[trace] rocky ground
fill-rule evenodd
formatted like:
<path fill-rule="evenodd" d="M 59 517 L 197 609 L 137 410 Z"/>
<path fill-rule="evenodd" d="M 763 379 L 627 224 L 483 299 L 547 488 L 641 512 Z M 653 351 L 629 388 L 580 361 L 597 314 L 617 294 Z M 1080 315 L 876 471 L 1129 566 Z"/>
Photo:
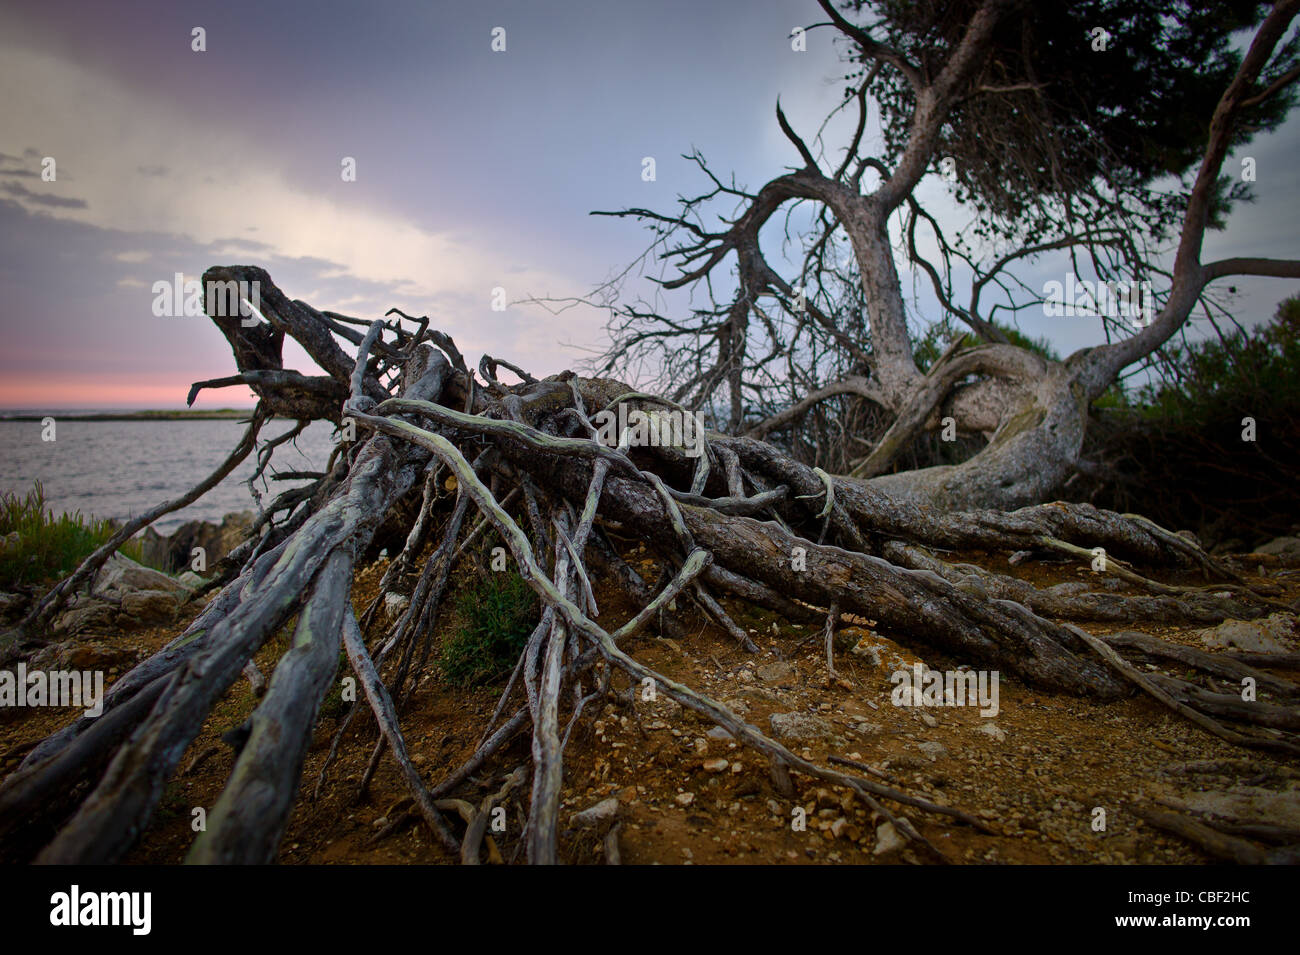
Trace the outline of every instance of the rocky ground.
<path fill-rule="evenodd" d="M 750 655 L 701 618 L 685 616 L 691 638 L 680 642 L 647 634 L 632 643 L 632 654 L 668 677 L 701 688 L 812 761 L 849 760 L 911 792 L 974 814 L 983 830 L 911 810 L 910 819 L 953 861 L 972 863 L 1191 863 L 1212 861 L 1199 849 L 1144 822 L 1134 808 L 1173 808 L 1300 831 L 1300 766 L 1290 761 L 1236 748 L 1207 734 L 1145 696 L 1106 705 L 1044 693 L 1000 677 L 997 716 L 986 717 L 970 706 L 896 706 L 890 674 L 918 663 L 943 670 L 962 664 L 880 633 L 869 620 L 846 620 L 837 635 L 836 676 L 828 675 L 820 632 L 729 601 L 727 610 L 749 630 L 762 652 Z M 566 749 L 564 857 L 574 862 L 604 862 L 611 841 L 624 863 L 886 863 L 926 861 L 847 791 L 793 775 L 793 793 L 772 777 L 766 761 L 666 698 L 626 692 L 579 723 Z M 327 699 L 280 856 L 281 863 L 442 863 L 451 861 L 409 811 L 410 800 L 394 765 L 385 758 L 365 793 L 357 788 L 377 738 L 372 720 L 354 720 L 317 796 L 317 777 L 347 704 L 334 692 Z M 244 680 L 227 694 L 185 756 L 131 862 L 180 862 L 191 841 L 193 809 L 212 806 L 233 763 L 233 750 L 219 737 L 249 714 L 257 699 Z M 499 695 L 499 688 L 455 689 L 426 672 L 403 719 L 413 760 L 431 784 L 473 752 Z M 116 616 L 93 619 L 78 634 L 46 652 L 52 665 L 106 668 L 109 682 L 172 638 L 199 609 L 180 588 L 168 620 L 136 627 L 122 589 Z M 1300 650 L 1294 614 L 1204 628 L 1139 624 L 1133 628 L 1201 648 Z M 10 772 L 34 743 L 69 718 L 64 710 L 0 710 L 0 775 Z M 1300 594 L 1300 559 L 1284 547 L 1238 564 L 1293 602 Z M 476 804 L 528 757 L 523 737 L 459 795 Z M 489 850 L 492 857 L 518 861 L 527 787 L 507 798 L 506 827 Z M 1089 570 L 1065 563 L 1022 565 L 1012 571 L 1042 586 L 1079 578 Z M 363 610 L 375 590 L 383 562 L 358 575 L 353 603 Z M 603 622 L 620 621 L 632 612 L 613 593 L 598 593 Z M 268 675 L 287 644 L 284 633 L 256 658 Z M 966 554 L 961 560 L 1006 568 L 1006 554 Z M 629 554 L 653 580 L 654 562 L 635 552 Z"/>

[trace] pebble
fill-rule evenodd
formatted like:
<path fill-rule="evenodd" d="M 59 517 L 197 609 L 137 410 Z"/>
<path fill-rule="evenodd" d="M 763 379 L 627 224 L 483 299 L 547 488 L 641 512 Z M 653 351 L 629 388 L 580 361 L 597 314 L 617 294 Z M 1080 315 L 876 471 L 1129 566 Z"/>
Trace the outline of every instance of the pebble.
<path fill-rule="evenodd" d="M 942 742 L 935 741 L 927 741 L 918 745 L 918 749 L 929 757 L 933 761 L 948 755 L 948 751 Z"/>
<path fill-rule="evenodd" d="M 876 830 L 876 844 L 873 850 L 873 855 L 877 856 L 884 855 L 902 848 L 905 844 L 904 840 L 897 832 L 892 823 L 884 821 Z"/>
<path fill-rule="evenodd" d="M 759 678 L 768 683 L 782 683 L 791 681 L 797 678 L 797 672 L 794 666 L 788 662 L 777 662 L 758 667 L 756 672 Z"/>
<path fill-rule="evenodd" d="M 830 726 L 819 718 L 798 712 L 774 713 L 768 719 L 773 732 L 778 738 L 799 740 L 820 738 L 830 734 Z"/>
<path fill-rule="evenodd" d="M 597 827 L 603 823 L 616 817 L 619 810 L 619 802 L 618 798 L 610 797 L 583 811 L 575 814 L 571 817 L 571 826 L 582 829 Z"/>

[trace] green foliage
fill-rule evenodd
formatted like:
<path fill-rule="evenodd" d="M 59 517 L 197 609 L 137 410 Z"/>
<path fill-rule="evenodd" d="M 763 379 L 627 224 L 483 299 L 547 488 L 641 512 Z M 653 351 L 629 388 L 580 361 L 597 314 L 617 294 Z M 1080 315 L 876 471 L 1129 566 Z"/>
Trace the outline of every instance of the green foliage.
<path fill-rule="evenodd" d="M 951 344 L 954 334 L 950 324 L 945 320 L 931 325 L 922 336 L 913 341 L 913 351 L 915 360 L 922 373 L 926 373 Z M 1004 333 L 1011 344 L 1025 349 L 1053 361 L 1060 361 L 1059 356 L 1046 338 L 1038 339 L 1030 338 L 1014 328 L 994 322 L 996 326 Z M 961 349 L 971 348 L 984 343 L 971 332 L 965 332 L 961 337 Z"/>
<path fill-rule="evenodd" d="M 1184 196 L 1148 192 L 1164 176 L 1181 176 L 1198 166 L 1217 102 L 1241 63 L 1241 31 L 1255 27 L 1268 12 L 1269 5 L 1246 0 L 1194 3 L 1165 0 L 1075 0 L 1069 3 L 1025 3 L 998 24 L 980 84 L 1003 92 L 972 96 L 957 104 L 942 129 L 932 157 L 951 157 L 956 197 L 980 213 L 979 234 L 1019 235 L 1028 242 L 1056 232 L 1060 200 L 1092 194 L 1122 193 L 1151 216 L 1156 234 L 1180 219 Z M 981 0 L 847 0 L 841 3 L 849 19 L 869 28 L 873 37 L 934 77 L 962 40 Z M 886 165 L 894 165 L 909 139 L 915 94 L 896 70 L 881 70 L 870 90 L 880 106 Z M 1281 123 L 1296 98 L 1292 88 L 1246 109 L 1233 131 L 1231 146 L 1239 147 Z M 1256 87 L 1261 90 L 1297 63 L 1298 40 L 1295 36 L 1280 44 Z M 1228 188 L 1226 179 L 1218 191 L 1211 225 L 1221 221 L 1226 202 L 1244 196 L 1244 190 Z M 866 74 L 862 66 L 847 76 L 850 88 Z M 1094 197 L 1080 208 L 1099 211 Z"/>
<path fill-rule="evenodd" d="M 491 683 L 508 674 L 513 668 L 539 618 L 538 604 L 533 592 L 517 573 L 499 572 L 485 575 L 475 581 L 460 594 L 456 602 L 456 615 L 461 622 L 443 642 L 437 663 L 443 678 L 457 686 L 466 687 Z"/>
<path fill-rule="evenodd" d="M 110 539 L 118 528 L 109 521 L 84 517 L 78 512 L 56 515 L 47 508 L 42 485 L 39 480 L 25 496 L 12 491 L 0 495 L 0 539 L 16 534 L 18 538 L 0 541 L 0 586 L 40 582 L 64 576 L 74 570 L 84 559 Z M 142 560 L 141 543 L 131 540 L 118 550 L 135 561 Z"/>
<path fill-rule="evenodd" d="M 1236 429 L 1241 416 L 1259 417 L 1268 410 L 1279 407 L 1296 407 L 1300 400 L 1300 295 L 1282 301 L 1272 321 L 1249 331 L 1237 330 L 1226 336 L 1188 345 L 1175 344 L 1164 349 L 1169 360 L 1163 381 L 1141 389 L 1139 402 L 1145 415 L 1172 427 L 1198 427 L 1223 417 L 1237 418 Z"/>
<path fill-rule="evenodd" d="M 1132 407 L 1132 399 L 1120 384 L 1116 383 L 1111 385 L 1093 404 L 1093 408 L 1100 411 L 1128 409 Z"/>
<path fill-rule="evenodd" d="M 1199 342 L 1165 346 L 1161 380 L 1141 388 L 1130 400 L 1116 387 L 1095 404 L 1083 457 L 1108 463 L 1108 476 L 1100 487 L 1086 481 L 1070 490 L 1081 498 L 1116 511 L 1139 511 L 1168 527 L 1193 529 L 1206 541 L 1228 541 L 1238 548 L 1291 532 L 1300 520 L 1300 496 L 1294 492 L 1300 480 L 1300 295 L 1281 303 L 1271 323 Z"/>

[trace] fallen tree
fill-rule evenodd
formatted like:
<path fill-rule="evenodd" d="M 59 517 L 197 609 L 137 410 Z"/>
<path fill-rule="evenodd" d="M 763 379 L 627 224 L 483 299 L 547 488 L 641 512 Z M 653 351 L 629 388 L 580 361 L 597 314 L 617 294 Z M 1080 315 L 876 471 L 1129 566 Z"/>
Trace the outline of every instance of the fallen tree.
<path fill-rule="evenodd" d="M 771 760 L 775 769 L 848 786 L 926 851 L 939 855 L 905 813 L 926 813 L 971 826 L 979 821 L 881 782 L 807 761 L 704 694 L 652 671 L 620 646 L 649 625 L 673 633 L 668 604 L 690 599 L 742 645 L 750 640 L 717 599 L 726 595 L 835 629 L 842 613 L 858 613 L 918 649 L 1009 673 L 1045 689 L 1111 700 L 1138 687 L 1216 735 L 1247 747 L 1299 754 L 1294 722 L 1277 722 L 1277 710 L 1295 713 L 1296 686 L 1239 662 L 1230 676 L 1255 676 L 1266 704 L 1252 707 L 1212 687 L 1226 673 L 1209 654 L 1177 656 L 1181 675 L 1152 677 L 1120 654 L 1160 660 L 1160 648 L 1119 635 L 1097 638 L 1068 621 L 1149 617 L 1189 621 L 1258 616 L 1279 609 L 1188 540 L 1138 518 L 1060 502 L 1017 510 L 940 512 L 893 499 L 867 484 L 818 472 L 755 439 L 708 432 L 698 450 L 668 443 L 633 444 L 631 427 L 611 446 L 601 442 L 592 417 L 630 401 L 645 419 L 664 404 L 615 381 L 565 374 L 504 385 L 486 356 L 475 378 L 452 341 L 421 323 L 411 332 L 401 318 L 372 323 L 334 379 L 348 391 L 340 409 L 322 404 L 315 411 L 357 432 L 305 493 L 288 492 L 268 505 L 255 534 L 225 563 L 224 586 L 181 636 L 112 685 L 101 718 L 79 720 L 40 743 L 0 788 L 0 841 L 7 856 L 51 862 L 111 862 L 142 834 L 168 780 L 211 709 L 275 631 L 296 617 L 295 636 L 251 719 L 226 790 L 191 852 L 191 861 L 268 861 L 274 858 L 321 701 L 344 643 L 383 734 L 371 770 L 385 749 L 399 762 L 422 817 L 448 849 L 477 862 L 486 807 L 465 812 L 453 792 L 519 733 L 532 733 L 531 801 L 527 843 L 530 862 L 555 862 L 565 728 L 592 701 L 648 681 Z M 400 703 L 426 657 L 451 564 L 474 528 L 465 519 L 475 512 L 497 533 L 546 609 L 474 757 L 445 780 L 428 786 L 408 760 L 400 726 Z M 943 560 L 941 552 L 961 548 L 1091 556 L 1103 547 L 1114 572 L 1093 592 L 1042 591 L 1004 574 Z M 218 318 L 238 357 L 272 328 L 309 344 L 320 339 L 293 325 L 304 314 L 315 332 L 337 332 L 323 314 L 283 297 L 264 270 L 243 266 L 209 269 L 204 281 L 260 281 L 267 325 L 246 329 Z M 404 548 L 388 568 L 379 596 L 358 623 L 349 600 L 352 570 L 382 523 L 395 513 L 414 514 Z M 634 535 L 677 569 L 669 579 L 648 583 L 622 558 L 616 539 Z M 598 622 L 592 579 L 622 589 L 642 611 L 615 628 Z M 308 395 L 290 378 L 247 375 L 264 406 L 304 408 Z M 437 529 L 429 485 L 450 472 L 459 498 L 428 558 L 420 562 Z M 1213 578 L 1206 586 L 1167 586 L 1129 568 L 1129 563 L 1180 568 Z M 68 591 L 55 588 L 32 616 L 47 619 Z M 463 846 L 442 812 L 469 817 Z M 406 606 L 391 622 L 379 611 L 391 592 Z M 1204 673 L 1204 686 L 1186 679 L 1189 666 Z M 78 573 L 93 579 L 95 557 Z"/>
<path fill-rule="evenodd" d="M 1138 633 L 1091 634 L 1075 621 L 1212 621 L 1294 610 L 1206 554 L 1195 541 L 1136 516 L 1046 500 L 1077 453 L 1086 406 L 1125 367 L 1179 329 L 1207 282 L 1230 273 L 1300 275 L 1297 263 L 1244 259 L 1201 265 L 1199 251 L 1235 115 L 1256 93 L 1254 85 L 1300 2 L 1279 2 L 1264 21 L 1222 101 L 1186 212 L 1171 291 L 1152 325 L 1130 338 L 1053 364 L 999 342 L 947 356 L 922 377 L 912 362 L 884 220 L 919 178 L 943 110 L 981 78 L 978 65 L 1006 3 L 981 2 L 952 62 L 932 80 L 906 66 L 924 110 L 913 151 L 870 197 L 822 174 L 798 138 L 807 166 L 760 193 L 757 212 L 695 248 L 713 263 L 735 248 L 766 289 L 777 281 L 755 250 L 760 222 L 788 197 L 820 197 L 850 229 L 873 314 L 870 392 L 897 413 L 897 422 L 869 457 L 866 477 L 834 476 L 753 435 L 709 431 L 695 443 L 647 439 L 648 421 L 692 410 L 610 378 L 564 373 L 545 378 L 489 355 L 471 370 L 451 337 L 399 312 L 369 323 L 290 300 L 260 267 L 209 268 L 203 283 L 259 283 L 262 321 L 246 328 L 240 317 L 210 316 L 230 344 L 238 374 L 193 385 L 190 401 L 203 389 L 246 384 L 260 400 L 234 462 L 251 453 L 261 424 L 272 415 L 335 422 L 343 437 L 324 472 L 266 505 L 246 541 L 220 564 L 216 594 L 180 636 L 112 685 L 99 718 L 78 720 L 40 742 L 0 787 L 0 853 L 49 863 L 118 861 L 145 830 L 168 781 L 213 708 L 276 631 L 296 619 L 293 640 L 241 734 L 234 770 L 189 858 L 193 862 L 266 862 L 275 858 L 321 703 L 344 647 L 380 732 L 365 778 L 387 753 L 400 767 L 416 810 L 440 843 L 466 863 L 479 861 L 493 802 L 530 779 L 526 858 L 535 863 L 557 862 L 565 743 L 592 702 L 653 686 L 768 759 L 777 788 L 792 795 L 792 774 L 847 787 L 925 853 L 944 859 L 913 818 L 982 827 L 969 813 L 798 755 L 706 694 L 654 672 L 626 649 L 647 628 L 685 638 L 669 608 L 689 601 L 748 652 L 756 648 L 719 599 L 729 597 L 824 626 L 828 674 L 834 675 L 833 635 L 846 613 L 873 619 L 894 638 L 920 651 L 1011 674 L 1031 686 L 1105 701 L 1140 691 L 1233 745 L 1300 756 L 1299 687 L 1247 661 L 1178 648 Z M 472 757 L 440 781 L 426 781 L 408 757 L 400 718 L 434 638 L 452 564 L 485 529 L 497 535 L 544 609 Z M 964 378 L 992 374 L 969 412 L 995 428 L 988 448 L 958 467 L 910 475 L 881 473 L 901 437 L 922 426 Z M 1039 589 L 1026 581 L 945 556 L 957 550 L 1012 551 L 1016 563 L 1042 554 L 1102 562 L 1096 585 Z M 9 659 L 42 645 L 45 624 L 112 553 L 105 547 L 44 598 L 2 645 Z M 385 524 L 401 527 L 405 542 L 383 576 L 379 595 L 358 618 L 351 604 L 351 573 Z M 524 733 L 530 734 L 529 765 L 502 767 L 503 788 L 476 805 L 455 793 Z M 618 541 L 639 539 L 671 569 L 648 582 L 626 561 Z M 596 585 L 615 587 L 639 610 L 617 626 L 599 620 Z M 282 368 L 285 336 L 298 342 L 325 374 L 312 377 Z M 432 488 L 454 476 L 458 502 L 440 526 Z M 143 524 L 193 499 L 235 465 L 229 462 L 195 491 L 146 515 Z M 602 427 L 624 405 L 638 413 L 638 427 Z M 847 29 L 864 51 L 897 61 L 898 55 Z M 268 466 L 279 438 L 258 453 L 258 471 Z M 1181 583 L 1163 583 L 1147 568 L 1171 569 Z M 1241 680 L 1254 680 L 1259 699 L 1243 701 Z"/>

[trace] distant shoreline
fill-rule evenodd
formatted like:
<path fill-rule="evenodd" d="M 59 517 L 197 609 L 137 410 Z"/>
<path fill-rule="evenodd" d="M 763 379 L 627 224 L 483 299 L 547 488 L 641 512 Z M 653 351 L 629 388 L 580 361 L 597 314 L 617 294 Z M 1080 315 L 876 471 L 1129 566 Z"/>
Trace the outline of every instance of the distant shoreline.
<path fill-rule="evenodd" d="M 254 408 L 242 409 L 225 408 L 213 410 L 187 410 L 183 409 L 161 410 L 144 410 L 132 412 L 76 413 L 62 413 L 55 411 L 43 413 L 27 413 L 0 415 L 0 421 L 40 421 L 49 416 L 62 421 L 128 421 L 143 420 L 147 421 L 162 420 L 237 420 L 249 418 Z"/>

